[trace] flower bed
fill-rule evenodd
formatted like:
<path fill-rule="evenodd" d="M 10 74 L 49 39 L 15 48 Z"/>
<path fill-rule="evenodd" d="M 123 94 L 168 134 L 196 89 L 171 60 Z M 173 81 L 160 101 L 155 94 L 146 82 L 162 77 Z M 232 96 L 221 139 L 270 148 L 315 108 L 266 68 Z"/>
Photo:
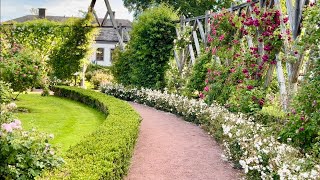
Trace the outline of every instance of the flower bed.
<path fill-rule="evenodd" d="M 207 131 L 223 144 L 228 159 L 234 161 L 235 165 L 244 169 L 248 179 L 257 179 L 258 176 L 261 179 L 320 179 L 320 166 L 315 158 L 306 154 L 299 153 L 299 150 L 288 145 L 279 142 L 273 133 L 273 129 L 254 122 L 254 118 L 246 116 L 242 114 L 237 114 L 231 113 L 223 107 L 216 104 L 209 106 L 201 100 L 200 101 L 169 93 L 155 90 L 147 89 L 126 88 L 121 85 L 113 85 L 109 84 L 102 87 L 102 92 L 126 100 L 133 101 L 157 108 L 157 109 L 170 112 L 182 116 L 186 120 L 201 125 Z"/>
<path fill-rule="evenodd" d="M 66 164 L 62 169 L 58 169 L 53 172 L 47 172 L 43 177 L 51 179 L 122 179 L 127 172 L 134 147 L 138 134 L 140 119 L 139 115 L 132 109 L 130 105 L 113 97 L 108 96 L 104 94 L 92 91 L 71 87 L 53 87 L 56 96 L 65 97 L 81 102 L 99 110 L 108 115 L 104 123 L 92 134 L 84 138 L 80 143 L 73 147 L 71 147 L 67 153 L 65 158 Z"/>

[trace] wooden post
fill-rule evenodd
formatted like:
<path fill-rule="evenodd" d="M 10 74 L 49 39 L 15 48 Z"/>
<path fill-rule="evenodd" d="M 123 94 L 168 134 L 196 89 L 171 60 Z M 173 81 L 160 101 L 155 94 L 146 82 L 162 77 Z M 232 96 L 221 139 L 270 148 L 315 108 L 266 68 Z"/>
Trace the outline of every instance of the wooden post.
<path fill-rule="evenodd" d="M 199 19 L 195 20 L 197 21 L 200 33 L 202 41 L 204 44 L 206 42 L 206 38 L 204 29 L 202 24 L 200 20 Z"/>
<path fill-rule="evenodd" d="M 201 54 L 200 46 L 199 41 L 197 36 L 197 32 L 195 31 L 193 31 L 193 38 L 194 40 L 197 53 L 197 57 L 199 57 Z"/>
<path fill-rule="evenodd" d="M 192 66 L 195 62 L 195 57 L 193 48 L 192 44 L 189 44 L 189 50 L 191 62 Z"/>
<path fill-rule="evenodd" d="M 124 47 L 124 43 L 122 38 L 121 35 L 120 29 L 116 21 L 112 10 L 110 4 L 108 0 L 104 0 L 108 11 L 109 13 L 110 19 L 114 28 L 116 31 L 120 46 L 120 47 L 123 51 Z"/>
<path fill-rule="evenodd" d="M 280 89 L 280 95 L 282 107 L 286 112 L 288 108 L 288 99 L 286 87 L 285 82 L 284 74 L 283 72 L 281 60 L 279 59 L 279 55 L 276 55 L 277 65 L 276 64 L 277 72 L 277 76 Z"/>
<path fill-rule="evenodd" d="M 210 17 L 209 19 L 210 15 L 210 11 L 206 11 L 205 18 L 205 47 L 207 47 L 208 43 L 208 38 L 210 34 L 210 22 L 209 24 Z"/>

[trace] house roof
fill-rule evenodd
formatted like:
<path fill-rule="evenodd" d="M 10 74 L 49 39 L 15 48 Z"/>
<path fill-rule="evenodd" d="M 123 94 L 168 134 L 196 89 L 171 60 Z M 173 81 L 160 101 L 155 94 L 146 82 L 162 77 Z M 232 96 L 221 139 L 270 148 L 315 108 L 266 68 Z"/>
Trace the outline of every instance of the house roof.
<path fill-rule="evenodd" d="M 116 31 L 113 27 L 112 23 L 110 19 L 106 19 L 108 20 L 104 23 L 104 27 L 102 28 L 100 28 L 100 32 L 98 36 L 96 37 L 96 41 L 116 42 L 118 42 L 118 39 Z M 30 21 L 38 19 L 38 15 L 27 15 L 22 17 L 21 17 L 7 21 L 7 23 L 14 22 L 18 22 L 22 23 L 23 22 Z M 124 31 L 130 31 L 132 27 L 132 22 L 128 20 L 124 19 L 116 19 L 116 21 L 118 24 L 118 26 L 120 26 L 124 28 Z M 46 16 L 46 20 L 47 19 L 51 21 L 64 22 L 69 18 L 71 17 L 59 16 Z M 99 18 L 100 25 L 102 23 L 103 19 L 104 18 Z M 128 40 L 125 35 L 124 37 L 124 42 L 127 42 Z"/>

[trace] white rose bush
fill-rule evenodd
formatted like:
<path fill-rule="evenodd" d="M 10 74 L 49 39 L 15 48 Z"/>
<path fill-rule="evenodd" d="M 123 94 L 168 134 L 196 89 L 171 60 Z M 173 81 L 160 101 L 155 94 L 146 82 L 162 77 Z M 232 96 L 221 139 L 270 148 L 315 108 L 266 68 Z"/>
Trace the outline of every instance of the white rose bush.
<path fill-rule="evenodd" d="M 222 143 L 228 160 L 233 161 L 236 167 L 243 169 L 246 175 L 247 179 L 273 179 L 320 179 L 320 169 L 319 160 L 310 155 L 303 153 L 296 148 L 279 141 L 277 136 L 273 131 L 273 129 L 265 125 L 257 123 L 253 117 L 249 117 L 240 113 L 236 114 L 230 112 L 225 108 L 215 103 L 209 106 L 203 100 L 189 99 L 186 97 L 175 94 L 171 94 L 166 91 L 153 90 L 142 88 L 128 88 L 118 84 L 108 84 L 100 88 L 102 92 L 128 101 L 132 101 L 154 107 L 157 109 L 173 113 L 183 117 L 187 121 L 195 123 L 199 125 L 220 142 Z"/>

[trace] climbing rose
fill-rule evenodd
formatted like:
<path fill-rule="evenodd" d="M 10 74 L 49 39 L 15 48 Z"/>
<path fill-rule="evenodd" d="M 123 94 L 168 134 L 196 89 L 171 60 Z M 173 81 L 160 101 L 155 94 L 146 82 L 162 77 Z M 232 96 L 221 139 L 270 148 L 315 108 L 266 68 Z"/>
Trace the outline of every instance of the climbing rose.
<path fill-rule="evenodd" d="M 267 62 L 269 58 L 268 55 L 263 55 L 262 58 L 263 61 L 266 62 Z"/>
<path fill-rule="evenodd" d="M 209 87 L 207 86 L 203 89 L 207 92 L 209 91 Z"/>
<path fill-rule="evenodd" d="M 249 90 L 251 90 L 255 88 L 251 85 L 248 85 L 247 88 Z"/>
<path fill-rule="evenodd" d="M 248 73 L 248 70 L 247 69 L 243 69 L 242 71 L 244 74 Z"/>
<path fill-rule="evenodd" d="M 221 40 L 222 42 L 225 37 L 223 33 L 219 38 L 220 42 Z"/>

